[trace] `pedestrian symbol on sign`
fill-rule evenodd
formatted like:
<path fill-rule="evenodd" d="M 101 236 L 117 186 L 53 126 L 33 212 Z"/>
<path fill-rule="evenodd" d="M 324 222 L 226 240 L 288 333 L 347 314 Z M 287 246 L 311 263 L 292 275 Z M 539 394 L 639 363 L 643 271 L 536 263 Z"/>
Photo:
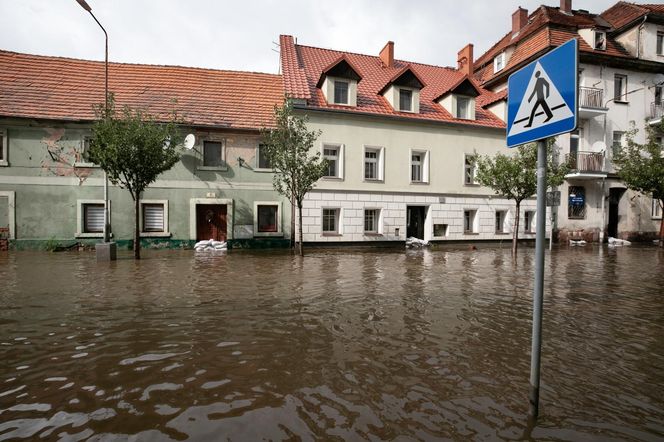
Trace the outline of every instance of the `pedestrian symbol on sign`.
<path fill-rule="evenodd" d="M 532 92 L 527 101 L 531 102 L 532 98 L 537 94 L 537 100 L 533 106 L 529 120 L 525 127 L 531 127 L 534 117 L 535 117 L 538 106 L 542 107 L 547 116 L 544 122 L 548 122 L 553 116 L 553 114 L 549 108 L 546 101 L 550 94 L 549 82 L 543 78 L 539 78 L 541 74 L 538 70 L 535 75 L 537 79 L 535 84 L 535 88 Z M 546 97 L 544 94 L 544 90 L 546 87 Z"/>

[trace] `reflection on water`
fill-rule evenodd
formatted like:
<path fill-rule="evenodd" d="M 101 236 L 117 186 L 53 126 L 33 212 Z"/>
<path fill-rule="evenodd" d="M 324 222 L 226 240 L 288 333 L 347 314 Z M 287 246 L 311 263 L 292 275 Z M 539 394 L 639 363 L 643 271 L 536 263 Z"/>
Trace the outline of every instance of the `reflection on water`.
<path fill-rule="evenodd" d="M 313 252 L 304 259 L 280 253 L 233 253 L 215 256 L 195 255 L 191 252 L 147 252 L 143 261 L 121 260 L 111 264 L 97 264 L 91 254 L 49 254 L 15 253 L 0 256 L 0 439 L 112 440 L 133 435 L 139 440 L 367 439 L 428 440 L 438 439 L 659 440 L 664 439 L 664 301 L 660 279 L 664 265 L 664 255 L 656 249 L 635 247 L 616 250 L 591 248 L 554 251 L 547 264 L 542 363 L 542 417 L 535 428 L 527 428 L 527 414 L 533 250 L 524 249 L 515 262 L 506 249 L 387 252 L 346 250 Z"/>

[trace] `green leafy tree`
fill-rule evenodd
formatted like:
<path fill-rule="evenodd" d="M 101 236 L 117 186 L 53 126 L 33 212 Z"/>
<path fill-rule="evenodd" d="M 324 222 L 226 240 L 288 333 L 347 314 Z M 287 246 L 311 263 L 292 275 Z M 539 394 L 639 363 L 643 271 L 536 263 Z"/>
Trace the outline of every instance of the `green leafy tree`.
<path fill-rule="evenodd" d="M 310 131 L 307 127 L 307 117 L 294 116 L 292 104 L 289 100 L 285 100 L 283 107 L 275 107 L 276 128 L 266 128 L 262 130 L 262 137 L 265 144 L 266 154 L 274 171 L 273 180 L 274 189 L 289 200 L 292 206 L 297 206 L 299 219 L 299 254 L 303 256 L 302 208 L 304 199 L 307 193 L 314 188 L 316 182 L 324 175 L 327 168 L 327 161 L 321 158 L 320 152 L 312 153 L 315 140 L 320 136 L 321 131 Z"/>
<path fill-rule="evenodd" d="M 178 127 L 179 121 L 175 111 L 168 122 L 158 122 L 154 116 L 141 109 L 133 109 L 128 106 L 123 107 L 122 112 L 116 112 L 114 100 L 111 95 L 107 106 L 101 105 L 95 107 L 98 119 L 93 127 L 93 135 L 89 152 L 89 159 L 107 172 L 108 178 L 112 183 L 128 190 L 134 202 L 135 216 L 133 249 L 135 259 L 140 259 L 140 243 L 139 210 L 140 198 L 147 187 L 156 180 L 160 174 L 172 168 L 179 160 L 180 154 L 175 147 L 183 142 Z"/>
<path fill-rule="evenodd" d="M 515 200 L 516 211 L 513 230 L 512 253 L 517 254 L 518 233 L 520 218 L 520 208 L 522 201 L 535 195 L 537 190 L 537 143 L 532 143 L 519 146 L 514 154 L 507 155 L 499 153 L 494 156 L 483 156 L 475 154 L 472 159 L 476 168 L 476 181 L 481 185 L 489 187 L 498 195 L 510 200 Z M 551 139 L 547 143 L 547 186 L 552 187 L 560 185 L 564 180 L 564 176 L 569 170 L 566 163 L 555 165 L 553 160 L 554 152 L 553 143 Z M 539 217 L 545 214 L 538 214 Z"/>
<path fill-rule="evenodd" d="M 627 146 L 614 154 L 613 162 L 620 177 L 628 188 L 646 195 L 650 195 L 653 199 L 658 201 L 659 206 L 664 208 L 664 153 L 661 141 L 657 139 L 659 134 L 664 133 L 664 120 L 657 126 L 646 125 L 646 144 L 639 144 L 634 139 L 638 131 L 633 125 L 626 135 Z M 659 238 L 659 245 L 664 248 L 664 217 L 660 223 Z"/>

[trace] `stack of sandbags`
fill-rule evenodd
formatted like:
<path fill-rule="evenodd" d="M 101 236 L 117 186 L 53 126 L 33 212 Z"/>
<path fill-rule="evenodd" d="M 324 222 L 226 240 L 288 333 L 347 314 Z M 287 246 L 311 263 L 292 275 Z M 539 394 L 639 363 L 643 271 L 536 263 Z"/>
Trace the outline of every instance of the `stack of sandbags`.
<path fill-rule="evenodd" d="M 406 241 L 406 247 L 409 248 L 420 248 L 428 246 L 428 241 L 426 241 L 413 237 L 409 237 Z"/>
<path fill-rule="evenodd" d="M 616 246 L 631 245 L 631 242 L 626 240 L 609 237 L 608 240 L 608 244 L 611 246 Z"/>
<path fill-rule="evenodd" d="M 197 242 L 194 247 L 194 250 L 199 251 L 223 251 L 227 250 L 227 243 L 224 241 L 216 241 L 212 239 Z"/>

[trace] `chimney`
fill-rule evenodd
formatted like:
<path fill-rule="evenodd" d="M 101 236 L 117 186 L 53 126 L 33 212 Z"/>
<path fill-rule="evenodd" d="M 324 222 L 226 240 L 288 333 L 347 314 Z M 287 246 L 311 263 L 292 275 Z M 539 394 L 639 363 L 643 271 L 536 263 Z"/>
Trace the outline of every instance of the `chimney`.
<path fill-rule="evenodd" d="M 387 43 L 380 52 L 380 58 L 384 67 L 394 67 L 394 42 L 388 41 Z"/>
<path fill-rule="evenodd" d="M 571 14 L 572 12 L 572 0 L 561 0 L 560 3 L 560 11 L 567 14 Z"/>
<path fill-rule="evenodd" d="M 470 43 L 458 52 L 457 69 L 466 75 L 470 76 L 473 72 L 473 44 Z"/>
<path fill-rule="evenodd" d="M 516 34 L 527 24 L 528 20 L 528 10 L 520 7 L 512 14 L 512 35 Z"/>

